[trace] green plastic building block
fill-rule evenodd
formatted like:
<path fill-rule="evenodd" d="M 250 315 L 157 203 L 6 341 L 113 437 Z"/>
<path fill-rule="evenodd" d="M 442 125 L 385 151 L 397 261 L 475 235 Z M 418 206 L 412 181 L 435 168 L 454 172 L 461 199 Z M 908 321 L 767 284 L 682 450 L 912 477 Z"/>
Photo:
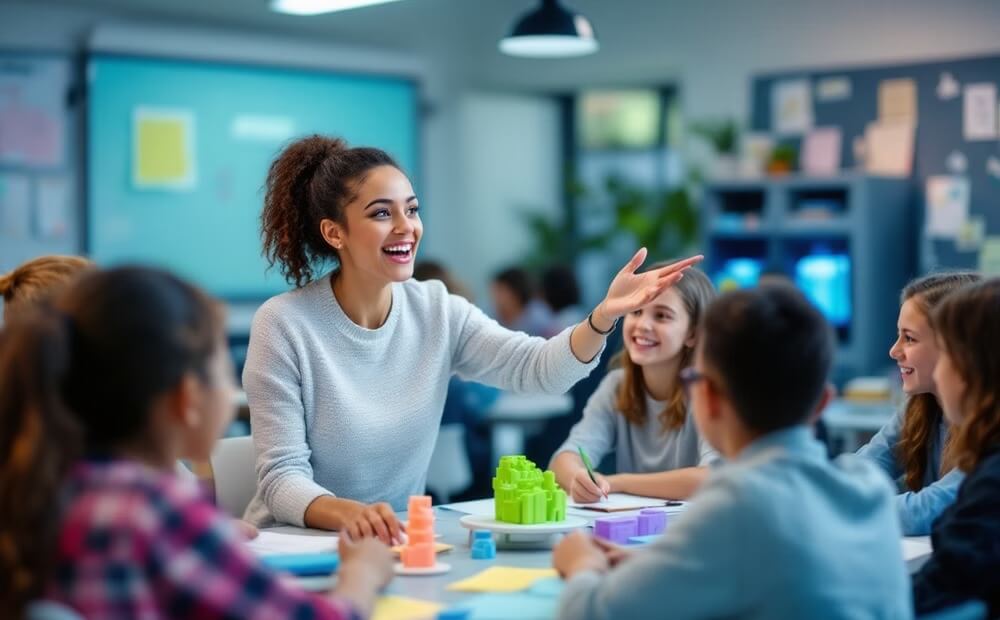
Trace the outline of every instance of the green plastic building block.
<path fill-rule="evenodd" d="M 510 455 L 501 457 L 493 482 L 495 509 L 495 520 L 503 522 L 521 524 L 535 524 L 564 521 L 566 516 L 566 493 L 556 484 L 554 472 L 547 470 L 543 472 L 531 461 L 522 455 Z"/>

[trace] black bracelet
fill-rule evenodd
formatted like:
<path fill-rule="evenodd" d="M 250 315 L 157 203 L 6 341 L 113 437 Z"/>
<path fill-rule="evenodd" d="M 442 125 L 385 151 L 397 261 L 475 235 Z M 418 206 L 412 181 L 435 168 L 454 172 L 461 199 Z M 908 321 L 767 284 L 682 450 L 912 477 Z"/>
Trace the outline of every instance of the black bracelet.
<path fill-rule="evenodd" d="M 612 326 L 606 331 L 599 330 L 594 324 L 592 320 L 593 312 L 588 314 L 587 321 L 590 328 L 599 335 L 606 336 L 612 333 L 618 324 L 619 318 L 616 318 L 613 322 Z"/>

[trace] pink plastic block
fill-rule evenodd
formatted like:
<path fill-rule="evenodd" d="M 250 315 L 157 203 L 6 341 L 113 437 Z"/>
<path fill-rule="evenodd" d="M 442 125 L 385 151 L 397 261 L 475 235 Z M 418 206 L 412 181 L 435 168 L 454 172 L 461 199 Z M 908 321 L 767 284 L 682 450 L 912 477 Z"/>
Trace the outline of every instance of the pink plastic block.
<path fill-rule="evenodd" d="M 619 517 L 617 518 L 604 518 L 595 520 L 594 525 L 595 536 L 619 544 L 626 544 L 630 537 L 638 535 L 638 517 Z"/>
<path fill-rule="evenodd" d="M 665 529 L 667 516 L 665 511 L 652 509 L 642 509 L 638 517 L 638 535 L 643 536 L 654 535 L 662 533 Z"/>

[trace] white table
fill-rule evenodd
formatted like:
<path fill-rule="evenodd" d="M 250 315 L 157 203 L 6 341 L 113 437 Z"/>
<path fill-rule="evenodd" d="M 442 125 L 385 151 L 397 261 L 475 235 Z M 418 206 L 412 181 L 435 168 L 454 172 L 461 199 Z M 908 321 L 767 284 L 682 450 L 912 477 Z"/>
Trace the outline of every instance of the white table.
<path fill-rule="evenodd" d="M 844 452 L 855 452 L 864 442 L 862 436 L 875 433 L 891 420 L 897 410 L 890 401 L 860 402 L 836 399 L 822 412 L 822 418 L 832 439 L 841 440 Z"/>
<path fill-rule="evenodd" d="M 504 391 L 486 413 L 484 421 L 491 424 L 492 450 L 492 463 L 498 463 L 500 456 L 511 454 L 524 454 L 525 437 L 538 431 L 546 420 L 570 413 L 573 405 L 572 398 L 567 394 L 554 395 L 550 394 L 518 394 Z"/>
<path fill-rule="evenodd" d="M 453 582 L 473 575 L 493 565 L 510 566 L 529 568 L 552 568 L 552 553 L 550 549 L 498 549 L 496 560 L 473 560 L 470 555 L 469 532 L 458 523 L 463 513 L 443 509 L 439 506 L 434 509 L 436 519 L 435 532 L 440 535 L 439 541 L 454 545 L 454 549 L 439 556 L 442 561 L 451 565 L 452 570 L 444 575 L 430 576 L 396 576 L 388 587 L 386 593 L 442 603 L 450 605 L 475 594 L 446 590 L 447 586 Z M 301 534 L 329 535 L 329 532 L 299 528 L 291 526 L 271 528 L 271 531 Z M 908 571 L 915 572 L 927 559 L 929 555 L 920 555 L 906 559 Z M 325 579 L 309 578 L 303 581 L 311 589 L 326 588 L 333 583 Z M 904 539 L 919 544 L 925 537 Z"/>

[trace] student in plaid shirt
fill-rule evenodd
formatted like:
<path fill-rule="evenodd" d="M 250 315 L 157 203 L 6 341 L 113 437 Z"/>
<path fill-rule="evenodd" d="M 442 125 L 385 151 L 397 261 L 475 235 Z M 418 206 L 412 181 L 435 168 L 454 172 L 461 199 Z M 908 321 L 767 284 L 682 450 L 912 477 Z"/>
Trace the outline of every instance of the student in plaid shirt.
<path fill-rule="evenodd" d="M 224 322 L 218 305 L 201 292 L 165 272 L 139 267 L 86 274 L 51 305 L 13 322 L 0 336 L 0 521 L 0 609 L 20 618 L 31 601 L 45 599 L 65 604 L 88 618 L 360 618 L 370 615 L 376 593 L 392 576 L 388 548 L 373 539 L 341 544 L 342 563 L 336 589 L 329 595 L 313 595 L 263 567 L 244 545 L 230 518 L 219 513 L 194 482 L 174 476 L 177 458 L 207 459 L 217 436 L 232 418 L 233 371 L 224 344 Z"/>

